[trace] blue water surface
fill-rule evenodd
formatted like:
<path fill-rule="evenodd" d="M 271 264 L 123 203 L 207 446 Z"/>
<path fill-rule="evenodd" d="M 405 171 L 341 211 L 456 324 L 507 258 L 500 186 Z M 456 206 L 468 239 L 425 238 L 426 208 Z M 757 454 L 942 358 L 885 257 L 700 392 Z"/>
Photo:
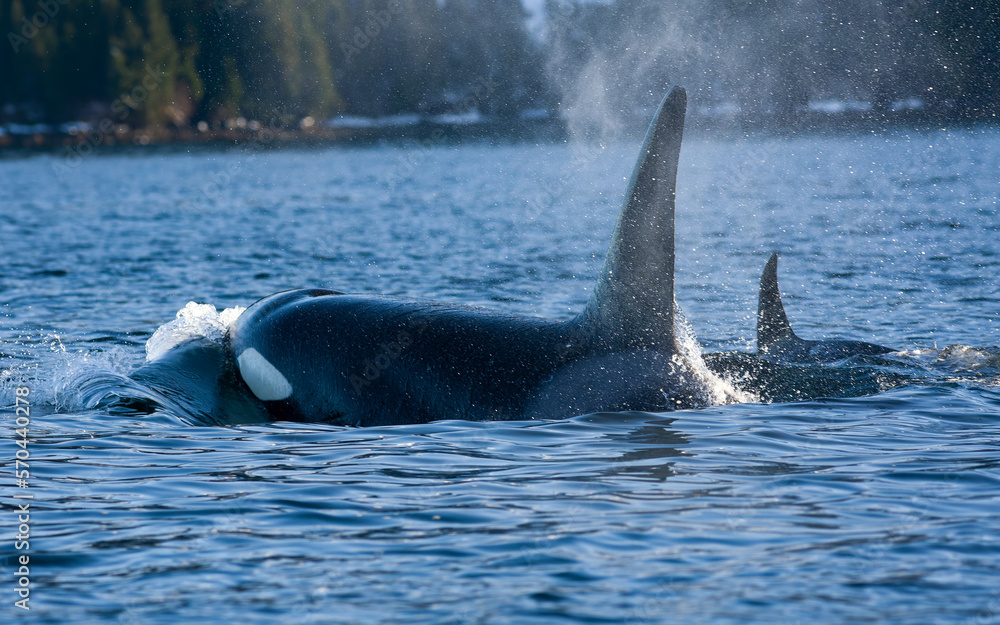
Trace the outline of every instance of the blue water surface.
<path fill-rule="evenodd" d="M 558 421 L 437 423 L 366 429 L 301 424 L 207 427 L 165 408 L 142 414 L 113 401 L 142 361 L 146 340 L 190 301 L 231 308 L 283 289 L 312 286 L 486 305 L 510 312 L 565 319 L 579 310 L 600 267 L 638 145 L 488 144 L 210 150 L 181 148 L 100 154 L 67 164 L 58 154 L 0 159 L 0 380 L 4 473 L 2 621 L 49 623 L 385 623 L 499 624 L 566 623 L 1000 623 L 1000 213 L 1000 131 L 977 128 L 913 132 L 688 140 L 683 149 L 677 216 L 677 298 L 705 350 L 741 362 L 752 358 L 758 277 L 771 251 L 781 252 L 779 275 L 789 317 L 801 337 L 869 340 L 901 350 L 887 360 L 836 362 L 820 372 L 851 381 L 848 394 L 802 387 L 802 401 L 754 402 L 669 413 L 607 413 Z M 30 478 L 24 489 L 14 482 L 15 390 L 30 387 Z M 32 494 L 30 550 L 15 551 L 17 494 Z M 31 560 L 31 612 L 15 609 L 16 555 Z M 732 373 L 731 382 L 751 391 L 755 380 Z"/>

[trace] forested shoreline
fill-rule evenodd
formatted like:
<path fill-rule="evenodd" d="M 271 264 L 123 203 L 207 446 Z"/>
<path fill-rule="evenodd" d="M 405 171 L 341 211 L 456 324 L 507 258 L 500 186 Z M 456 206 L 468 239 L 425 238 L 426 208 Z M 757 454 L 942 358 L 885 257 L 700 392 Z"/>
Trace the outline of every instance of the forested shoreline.
<path fill-rule="evenodd" d="M 509 124 L 551 115 L 601 135 L 618 130 L 622 119 L 644 116 L 666 83 L 684 83 L 692 93 L 695 113 L 707 117 L 775 120 L 784 125 L 825 114 L 898 115 L 919 110 L 923 118 L 992 120 L 997 115 L 1000 73 L 1000 0 L 979 3 L 845 0 L 833 4 L 809 0 L 710 0 L 696 4 L 684 0 L 591 2 L 546 0 L 541 26 L 528 27 L 529 12 L 517 0 L 0 0 L 0 123 L 14 133 L 29 125 L 87 122 L 82 128 L 103 128 L 106 135 L 159 137 L 208 131 L 239 133 L 261 128 L 317 131 L 335 116 L 383 118 L 408 114 L 430 117 L 465 115 Z"/>
<path fill-rule="evenodd" d="M 28 121 L 64 121 L 109 112 L 133 125 L 187 125 L 202 120 L 214 125 L 236 116 L 268 122 L 328 117 L 342 111 L 370 115 L 445 109 L 450 103 L 460 102 L 486 78 L 497 84 L 477 105 L 486 113 L 504 116 L 514 109 L 531 107 L 540 87 L 537 48 L 528 39 L 520 0 L 499 0 L 483 4 L 475 15 L 468 13 L 472 3 L 452 3 L 441 8 L 435 1 L 271 0 L 3 0 L 9 8 L 0 15 L 0 31 L 8 36 L 0 54 L 0 100 L 6 106 L 5 117 Z M 489 29 L 473 28 L 482 19 L 488 19 Z"/>

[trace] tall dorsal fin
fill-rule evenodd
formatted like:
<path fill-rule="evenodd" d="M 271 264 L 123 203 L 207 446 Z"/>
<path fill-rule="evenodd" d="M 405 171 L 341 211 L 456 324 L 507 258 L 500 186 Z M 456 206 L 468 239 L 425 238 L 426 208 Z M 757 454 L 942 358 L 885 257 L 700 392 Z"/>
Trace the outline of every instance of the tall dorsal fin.
<path fill-rule="evenodd" d="M 765 350 L 771 345 L 781 339 L 787 337 L 797 338 L 790 325 L 783 307 L 777 277 L 777 269 L 778 257 L 777 253 L 773 253 L 766 265 L 761 277 L 758 305 L 757 326 L 757 345 L 758 351 Z"/>
<path fill-rule="evenodd" d="M 592 296 L 582 317 L 585 325 L 606 343 L 617 348 L 645 348 L 672 352 L 676 351 L 673 323 L 674 286 L 674 229 L 676 180 L 686 107 L 686 93 L 682 87 L 673 87 L 661 103 L 647 133 L 634 170 L 605 262 Z"/>

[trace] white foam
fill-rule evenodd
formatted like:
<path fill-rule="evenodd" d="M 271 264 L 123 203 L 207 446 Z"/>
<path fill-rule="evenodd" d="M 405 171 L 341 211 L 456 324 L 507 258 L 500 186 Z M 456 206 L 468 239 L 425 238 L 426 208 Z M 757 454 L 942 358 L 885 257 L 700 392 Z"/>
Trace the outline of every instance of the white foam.
<path fill-rule="evenodd" d="M 960 369 L 975 370 L 985 367 L 992 367 L 1000 364 L 1000 351 L 995 348 L 978 348 L 962 345 L 950 345 L 941 349 L 926 347 L 900 351 L 899 355 L 909 357 L 926 364 L 943 365 Z"/>
<path fill-rule="evenodd" d="M 256 397 L 262 401 L 278 401 L 286 399 L 292 395 L 292 386 L 281 372 L 276 368 L 261 354 L 255 348 L 248 348 L 238 356 L 237 361 L 240 373 L 244 381 Z"/>
<path fill-rule="evenodd" d="M 222 343 L 229 328 L 246 308 L 240 307 L 225 309 L 220 314 L 213 305 L 190 302 L 176 314 L 176 318 L 160 327 L 146 343 L 146 362 L 152 362 L 183 342 L 193 338 L 205 338 L 214 342 Z"/>
<path fill-rule="evenodd" d="M 706 405 L 722 405 L 752 402 L 757 400 L 753 396 L 738 389 L 729 381 L 718 376 L 708 368 L 703 359 L 701 347 L 693 328 L 681 311 L 675 300 L 674 311 L 674 326 L 676 342 L 681 352 L 680 356 L 704 384 L 705 394 L 702 398 Z"/>

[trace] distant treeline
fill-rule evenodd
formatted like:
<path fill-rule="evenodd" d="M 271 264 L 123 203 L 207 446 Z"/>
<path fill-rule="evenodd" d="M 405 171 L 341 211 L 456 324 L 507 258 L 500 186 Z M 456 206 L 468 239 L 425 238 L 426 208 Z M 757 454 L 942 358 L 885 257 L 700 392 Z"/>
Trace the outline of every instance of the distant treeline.
<path fill-rule="evenodd" d="M 538 45 L 530 39 L 525 27 L 526 14 L 519 0 L 305 0 L 0 0 L 0 32 L 5 37 L 0 53 L 0 115 L 12 121 L 55 121 L 92 118 L 113 109 L 111 118 L 133 125 L 188 125 L 199 120 L 211 123 L 238 116 L 273 123 L 311 116 L 321 119 L 340 112 L 374 115 L 424 111 L 460 112 L 455 107 L 477 108 L 481 113 L 503 117 L 534 106 L 543 84 Z"/>
<path fill-rule="evenodd" d="M 533 108 L 590 111 L 597 115 L 650 106 L 668 82 L 686 84 L 702 109 L 794 117 L 818 99 L 852 99 L 868 103 L 878 112 L 916 101 L 949 117 L 988 117 L 997 114 L 1000 95 L 1000 0 L 839 0 L 619 0 L 611 2 L 546 1 L 547 22 L 541 31 L 529 33 L 521 0 L 0 0 L 0 123 L 27 123 L 106 118 L 132 126 L 188 127 L 202 121 L 214 126 L 234 117 L 288 125 L 308 116 L 323 120 L 338 113 L 379 116 L 403 113 L 461 113 L 473 109 L 497 119 L 514 118 Z"/>

